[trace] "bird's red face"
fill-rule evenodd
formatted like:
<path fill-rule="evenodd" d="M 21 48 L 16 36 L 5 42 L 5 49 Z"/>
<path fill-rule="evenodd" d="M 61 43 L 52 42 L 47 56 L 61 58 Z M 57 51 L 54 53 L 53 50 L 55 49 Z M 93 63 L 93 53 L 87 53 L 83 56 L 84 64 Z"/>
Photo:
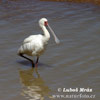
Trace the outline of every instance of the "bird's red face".
<path fill-rule="evenodd" d="M 48 22 L 46 20 L 44 23 L 45 26 L 48 26 Z"/>

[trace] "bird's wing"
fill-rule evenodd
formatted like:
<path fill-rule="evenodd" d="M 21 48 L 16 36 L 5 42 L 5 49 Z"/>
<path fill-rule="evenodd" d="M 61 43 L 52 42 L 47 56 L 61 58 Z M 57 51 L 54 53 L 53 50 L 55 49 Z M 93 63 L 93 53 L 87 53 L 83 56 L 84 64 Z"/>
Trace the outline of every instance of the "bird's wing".
<path fill-rule="evenodd" d="M 31 42 L 35 37 L 35 35 L 32 35 L 28 37 L 29 38 L 24 39 L 23 44 Z"/>
<path fill-rule="evenodd" d="M 40 34 L 37 35 L 32 35 L 26 38 L 23 42 L 23 44 L 31 42 L 31 41 L 42 37 L 41 36 Z"/>

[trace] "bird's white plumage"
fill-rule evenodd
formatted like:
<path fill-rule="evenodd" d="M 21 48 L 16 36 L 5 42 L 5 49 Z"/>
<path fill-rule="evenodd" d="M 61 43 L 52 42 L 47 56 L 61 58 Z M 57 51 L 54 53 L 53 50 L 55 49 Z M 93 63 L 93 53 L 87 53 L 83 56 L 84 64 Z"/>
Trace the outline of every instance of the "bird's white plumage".
<path fill-rule="evenodd" d="M 43 53 L 50 38 L 50 35 L 46 27 L 48 25 L 47 20 L 46 18 L 43 18 L 39 20 L 39 25 L 41 28 L 43 32 L 43 36 L 42 34 L 35 35 L 32 35 L 27 38 L 23 41 L 23 43 L 19 49 L 18 52 L 19 56 L 21 54 L 25 54 L 31 56 L 39 56 Z M 56 35 L 53 33 L 55 37 L 56 39 Z"/>
<path fill-rule="evenodd" d="M 47 40 L 44 44 L 43 37 L 42 35 L 32 35 L 30 36 L 24 40 L 23 44 L 21 46 L 18 51 L 18 53 L 30 55 L 28 56 L 39 56 L 44 52 L 47 42 Z"/>
<path fill-rule="evenodd" d="M 44 51 L 46 47 L 48 41 L 50 37 L 50 35 L 48 31 L 44 25 L 44 22 L 48 20 L 44 18 L 43 17 L 40 21 L 39 19 L 39 24 L 42 29 L 44 33 L 44 35 L 40 34 L 36 35 L 32 35 L 27 38 L 23 41 L 23 43 L 19 49 L 18 52 L 18 54 L 25 54 L 31 56 L 40 56 Z"/>

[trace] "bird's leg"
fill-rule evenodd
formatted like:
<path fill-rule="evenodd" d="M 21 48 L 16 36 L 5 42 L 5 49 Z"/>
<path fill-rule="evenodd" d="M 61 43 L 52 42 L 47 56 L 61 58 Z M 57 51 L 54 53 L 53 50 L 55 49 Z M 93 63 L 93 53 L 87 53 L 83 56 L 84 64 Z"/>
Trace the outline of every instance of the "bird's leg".
<path fill-rule="evenodd" d="M 39 57 L 37 55 L 37 61 L 36 59 L 35 67 L 39 66 L 38 65 Z"/>
<path fill-rule="evenodd" d="M 23 54 L 19 54 L 20 56 L 28 60 L 32 63 L 32 67 L 34 67 L 34 62 L 30 59 L 24 56 Z"/>

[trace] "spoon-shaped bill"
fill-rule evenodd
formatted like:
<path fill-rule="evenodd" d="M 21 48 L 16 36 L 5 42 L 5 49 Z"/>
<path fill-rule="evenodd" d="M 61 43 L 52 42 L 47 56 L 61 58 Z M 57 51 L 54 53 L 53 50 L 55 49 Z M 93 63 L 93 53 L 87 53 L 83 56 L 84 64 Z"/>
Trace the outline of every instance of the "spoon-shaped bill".
<path fill-rule="evenodd" d="M 54 37 L 56 43 L 59 44 L 60 42 L 60 41 L 57 37 L 54 32 L 49 25 L 48 23 L 48 28 L 49 28 L 51 32 Z"/>

